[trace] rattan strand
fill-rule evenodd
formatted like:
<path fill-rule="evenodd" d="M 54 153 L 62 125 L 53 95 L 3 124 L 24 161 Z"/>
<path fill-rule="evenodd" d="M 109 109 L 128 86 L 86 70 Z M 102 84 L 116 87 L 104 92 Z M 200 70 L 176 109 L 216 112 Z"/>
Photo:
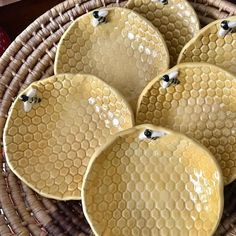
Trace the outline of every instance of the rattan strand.
<path fill-rule="evenodd" d="M 235 15 L 236 13 L 236 5 L 226 0 L 189 0 L 196 3 L 197 3 L 213 6 L 219 10 L 219 11 L 223 11 L 227 12 L 231 15 Z"/>
<path fill-rule="evenodd" d="M 217 19 L 221 19 L 225 18 L 229 16 L 236 15 L 236 5 L 234 5 L 234 4 L 224 0 L 189 0 L 192 5 L 195 9 L 199 17 L 200 21 L 202 25 L 203 26 L 210 23 L 215 20 Z"/>
<path fill-rule="evenodd" d="M 0 59 L 0 136 L 2 139 L 2 132 L 10 105 L 18 93 L 32 82 L 46 77 L 53 74 L 53 64 L 57 43 L 64 31 L 73 20 L 86 12 L 108 4 L 118 5 L 117 0 L 96 0 L 92 1 L 82 0 L 70 0 L 64 2 L 50 10 L 40 17 L 33 23 L 21 34 L 17 38 L 11 45 Z M 0 235 L 8 236 L 13 235 L 38 235 L 42 236 L 47 235 L 65 236 L 70 235 L 84 236 L 92 234 L 83 214 L 80 201 L 59 202 L 40 197 L 30 189 L 19 181 L 5 165 L 4 157 L 1 152 L 0 161 L 2 172 L 0 179 Z M 196 3 L 192 5 L 198 9 L 199 16 L 203 24 L 227 15 L 232 15 L 236 13 L 236 6 L 224 1 L 206 0 L 191 0 Z M 223 218 L 216 235 L 236 235 L 236 198 L 234 198 L 236 191 L 236 182 L 226 188 L 225 193 L 225 208 Z M 209 5 L 206 10 L 205 5 Z M 120 5 L 124 5 L 123 1 Z"/>
<path fill-rule="evenodd" d="M 194 9 L 200 13 L 204 16 L 208 16 L 212 18 L 213 19 L 220 19 L 225 18 L 230 14 L 226 13 L 228 12 L 220 11 L 216 8 L 211 6 L 205 5 L 198 3 L 191 2 L 191 4 L 194 8 Z"/>

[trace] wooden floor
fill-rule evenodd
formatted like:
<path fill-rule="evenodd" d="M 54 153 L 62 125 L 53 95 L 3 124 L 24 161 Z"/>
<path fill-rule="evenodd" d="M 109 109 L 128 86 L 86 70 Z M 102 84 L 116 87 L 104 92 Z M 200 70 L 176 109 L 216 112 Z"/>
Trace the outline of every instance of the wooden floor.
<path fill-rule="evenodd" d="M 32 22 L 39 16 L 54 6 L 63 1 L 64 0 L 22 0 L 19 2 L 15 3 L 2 7 L 0 7 L 0 26 L 2 26 L 7 32 L 12 40 L 20 33 Z"/>

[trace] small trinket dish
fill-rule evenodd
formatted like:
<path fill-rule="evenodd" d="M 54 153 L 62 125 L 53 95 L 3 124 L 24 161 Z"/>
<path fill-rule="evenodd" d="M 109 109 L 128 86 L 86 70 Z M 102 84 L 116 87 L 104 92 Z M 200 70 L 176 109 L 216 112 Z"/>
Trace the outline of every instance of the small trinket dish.
<path fill-rule="evenodd" d="M 113 137 L 93 155 L 86 172 L 82 188 L 82 202 L 85 215 L 95 235 L 113 236 L 122 235 L 195 235 L 208 236 L 213 234 L 219 222 L 222 213 L 223 203 L 223 185 L 222 174 L 217 162 L 209 151 L 198 143 L 183 135 L 164 128 L 144 124 L 121 132 Z"/>
<path fill-rule="evenodd" d="M 32 83 L 27 89 L 16 98 L 11 108 L 4 131 L 3 143 L 7 162 L 12 171 L 25 183 L 37 192 L 43 196 L 60 200 L 80 199 L 81 195 L 81 191 L 82 179 L 91 156 L 96 151 L 98 147 L 105 143 L 110 136 L 122 130 L 129 128 L 133 126 L 133 116 L 132 111 L 125 99 L 119 93 L 97 77 L 89 75 L 79 75 L 65 74 L 50 77 L 41 81 Z"/>
<path fill-rule="evenodd" d="M 235 76 L 214 65 L 203 63 L 185 63 L 176 66 L 163 74 L 157 76 L 154 80 L 149 83 L 140 96 L 136 116 L 138 124 L 145 123 L 150 123 L 164 126 L 185 134 L 192 138 L 196 139 L 208 148 L 219 162 L 223 172 L 225 184 L 232 182 L 236 177 L 236 148 L 235 144 L 236 140 L 236 81 Z"/>
<path fill-rule="evenodd" d="M 117 8 L 100 9 L 86 14 L 75 20 L 62 37 L 59 43 L 56 55 L 54 67 L 55 74 L 62 73 L 81 73 L 92 74 L 102 79 L 110 85 L 119 90 L 125 97 L 131 105 L 134 110 L 136 110 L 137 100 L 141 92 L 148 82 L 154 78 L 158 74 L 168 69 L 169 65 L 169 57 L 168 50 L 160 32 L 148 21 L 134 12 L 128 9 L 121 8 Z"/>
<path fill-rule="evenodd" d="M 189 62 L 207 62 L 218 66 L 236 75 L 236 16 L 233 16 L 223 20 L 218 20 L 211 23 L 206 26 L 199 31 L 196 36 L 185 45 L 180 54 L 178 59 L 178 63 Z"/>
<path fill-rule="evenodd" d="M 140 14 L 147 19 L 160 31 L 164 38 L 168 48 L 170 56 L 170 65 L 173 66 L 177 63 L 178 56 L 185 44 L 196 35 L 200 28 L 199 21 L 197 16 L 194 10 L 190 4 L 187 0 L 129 0 L 126 7 Z"/>

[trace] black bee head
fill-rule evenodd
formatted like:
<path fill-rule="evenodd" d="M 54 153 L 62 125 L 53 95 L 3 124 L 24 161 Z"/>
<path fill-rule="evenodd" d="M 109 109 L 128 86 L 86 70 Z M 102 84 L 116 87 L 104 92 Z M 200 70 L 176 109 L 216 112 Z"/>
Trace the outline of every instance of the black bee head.
<path fill-rule="evenodd" d="M 168 82 L 170 81 L 170 79 L 168 75 L 164 75 L 162 78 L 163 81 Z"/>
<path fill-rule="evenodd" d="M 20 99 L 24 102 L 28 101 L 29 97 L 23 94 L 24 95 L 21 95 Z"/>
<path fill-rule="evenodd" d="M 144 132 L 144 135 L 148 138 L 153 138 L 151 137 L 152 135 L 152 131 L 148 129 L 147 128 Z"/>
<path fill-rule="evenodd" d="M 161 0 L 161 3 L 165 5 L 169 4 L 168 3 L 168 0 Z"/>
<path fill-rule="evenodd" d="M 99 19 L 99 11 L 93 11 L 93 17 L 97 19 L 98 17 Z"/>
<path fill-rule="evenodd" d="M 228 21 L 225 20 L 221 22 L 221 27 L 225 30 L 229 30 Z"/>

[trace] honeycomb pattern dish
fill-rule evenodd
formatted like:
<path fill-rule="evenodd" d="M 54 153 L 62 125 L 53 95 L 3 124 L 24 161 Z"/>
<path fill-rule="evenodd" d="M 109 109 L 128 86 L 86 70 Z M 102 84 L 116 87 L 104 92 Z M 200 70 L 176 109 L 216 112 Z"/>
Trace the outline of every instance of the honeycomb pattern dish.
<path fill-rule="evenodd" d="M 236 75 L 236 31 L 229 32 L 225 37 L 219 36 L 219 31 L 221 27 L 221 22 L 223 21 L 222 19 L 213 22 L 208 25 L 199 31 L 199 32 L 193 39 L 188 42 L 182 50 L 180 54 L 178 59 L 178 63 L 189 62 L 207 62 L 218 66 Z M 228 21 L 236 21 L 236 16 L 225 19 Z"/>
<path fill-rule="evenodd" d="M 137 111 L 137 123 L 151 123 L 164 126 L 185 134 L 197 140 L 207 147 L 213 154 L 220 164 L 223 172 L 225 183 L 227 184 L 233 181 L 236 177 L 236 86 L 236 81 L 233 75 L 216 66 L 205 63 L 186 63 L 175 66 L 164 74 L 170 74 L 174 71 L 178 71 L 177 79 L 181 82 L 176 85 L 172 84 L 166 89 L 162 88 L 160 79 L 163 75 L 156 77 L 153 81 L 149 83 L 140 96 Z"/>
<path fill-rule="evenodd" d="M 76 75 L 65 74 L 50 77 L 44 80 L 34 83 L 17 97 L 11 108 L 4 132 L 4 145 L 7 162 L 14 173 L 24 182 L 40 194 L 46 197 L 62 200 L 75 199 L 80 199 L 82 179 L 91 156 L 97 150 L 99 146 L 105 143 L 109 137 L 119 131 L 129 128 L 133 126 L 133 117 L 132 110 L 122 96 L 101 80 L 91 75 Z M 24 109 L 26 103 L 21 100 L 23 96 L 28 94 L 33 89 L 37 91 L 34 97 L 38 102 L 31 103 L 31 109 L 26 112 Z"/>
<path fill-rule="evenodd" d="M 70 26 L 61 39 L 59 43 L 56 55 L 54 67 L 55 74 L 68 72 L 73 73 L 88 73 L 97 76 L 105 81 L 121 92 L 132 106 L 135 111 L 139 95 L 148 82 L 152 79 L 159 73 L 168 69 L 169 63 L 169 59 L 168 50 L 164 41 L 161 35 L 155 27 L 145 19 L 134 12 L 130 10 L 116 7 L 107 9 L 108 14 L 106 18 L 106 23 L 102 23 L 97 26 L 93 26 L 94 12 L 88 13 L 80 17 Z"/>
<path fill-rule="evenodd" d="M 107 144 L 99 149 L 92 158 L 87 169 L 83 183 L 82 194 L 83 209 L 86 217 L 96 235 L 111 236 L 136 235 L 148 236 L 153 235 L 197 235 L 202 236 L 211 235 L 217 227 L 222 212 L 223 202 L 223 184 L 221 170 L 211 153 L 205 148 L 181 134 L 178 134 L 166 129 L 149 125 L 142 125 L 122 132 L 109 140 Z M 156 132 L 158 136 L 143 136 L 147 132 Z"/>
<path fill-rule="evenodd" d="M 129 0 L 126 7 L 133 10 L 146 18 L 160 31 L 164 38 L 168 47 L 170 55 L 170 65 L 173 66 L 177 63 L 178 56 L 185 44 L 196 35 L 200 28 L 199 21 L 197 16 L 194 10 L 190 4 L 185 0 L 169 0 L 167 4 L 164 4 L 160 2 L 151 0 Z"/>

